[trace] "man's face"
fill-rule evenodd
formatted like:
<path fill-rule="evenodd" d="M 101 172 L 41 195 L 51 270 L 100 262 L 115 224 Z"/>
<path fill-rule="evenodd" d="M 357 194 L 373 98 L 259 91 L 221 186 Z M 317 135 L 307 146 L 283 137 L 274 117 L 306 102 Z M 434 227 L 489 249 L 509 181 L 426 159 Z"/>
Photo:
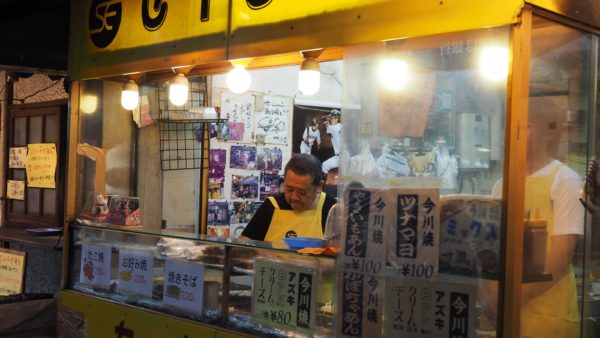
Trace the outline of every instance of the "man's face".
<path fill-rule="evenodd" d="M 312 177 L 309 175 L 299 175 L 289 169 L 284 178 L 285 187 L 284 194 L 286 200 L 291 206 L 294 211 L 301 211 L 314 209 L 317 194 L 321 192 L 321 186 L 316 187 L 312 185 Z"/>
<path fill-rule="evenodd" d="M 330 122 L 331 125 L 337 125 L 335 124 L 339 123 L 339 118 L 337 117 L 331 117 Z"/>

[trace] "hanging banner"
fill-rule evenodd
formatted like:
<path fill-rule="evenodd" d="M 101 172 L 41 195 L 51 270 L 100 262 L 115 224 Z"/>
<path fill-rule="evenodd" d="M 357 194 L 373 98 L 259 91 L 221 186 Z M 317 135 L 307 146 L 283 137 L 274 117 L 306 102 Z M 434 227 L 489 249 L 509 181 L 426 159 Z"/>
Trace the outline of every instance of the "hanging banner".
<path fill-rule="evenodd" d="M 204 265 L 199 263 L 186 261 L 175 259 L 167 259 L 165 263 L 163 299 L 164 304 L 190 311 L 198 315 L 202 314 L 204 281 Z"/>
<path fill-rule="evenodd" d="M 9 168 L 25 168 L 27 153 L 27 147 L 11 147 L 9 150 Z"/>
<path fill-rule="evenodd" d="M 0 296 L 3 296 L 22 293 L 23 289 L 23 283 L 25 268 L 26 252 L 12 250 L 0 248 Z"/>
<path fill-rule="evenodd" d="M 316 274 L 313 268 L 264 259 L 257 259 L 255 264 L 252 299 L 252 317 L 255 321 L 281 329 L 297 332 L 309 336 L 314 333 L 315 319 Z"/>
<path fill-rule="evenodd" d="M 88 244 L 83 244 L 81 251 L 80 283 L 89 285 L 100 288 L 107 289 L 110 287 L 110 274 L 111 268 L 112 248 L 108 246 L 99 246 Z"/>
<path fill-rule="evenodd" d="M 446 282 L 436 283 L 422 280 L 402 278 L 397 276 L 388 279 L 386 289 L 385 330 L 387 337 L 439 338 L 443 337 L 452 338 L 474 338 L 476 325 L 475 318 L 475 308 L 476 286 L 465 284 L 450 284 Z"/>
<path fill-rule="evenodd" d="M 24 200 L 25 192 L 25 182 L 23 181 L 11 180 L 7 180 L 7 198 L 9 199 Z"/>
<path fill-rule="evenodd" d="M 52 143 L 47 143 L 45 144 L 29 144 L 28 147 L 26 163 L 27 185 L 30 188 L 55 188 L 55 175 L 57 159 L 56 145 Z"/>
<path fill-rule="evenodd" d="M 139 252 L 123 250 L 120 250 L 119 259 L 118 288 L 120 292 L 124 292 L 138 294 L 148 297 L 152 297 L 153 275 L 153 262 L 154 262 L 152 254 L 148 252 Z"/>

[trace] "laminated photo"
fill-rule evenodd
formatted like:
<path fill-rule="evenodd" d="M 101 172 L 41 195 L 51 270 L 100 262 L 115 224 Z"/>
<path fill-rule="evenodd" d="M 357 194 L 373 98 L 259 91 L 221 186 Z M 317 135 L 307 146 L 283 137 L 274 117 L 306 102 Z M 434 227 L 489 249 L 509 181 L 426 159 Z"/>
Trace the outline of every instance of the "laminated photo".
<path fill-rule="evenodd" d="M 242 223 L 247 224 L 252 218 L 262 203 L 258 202 L 249 202 L 243 201 L 245 202 L 235 202 L 231 203 L 231 210 L 229 219 L 231 224 Z"/>
<path fill-rule="evenodd" d="M 277 174 L 261 172 L 259 201 L 264 201 L 267 197 L 279 195 L 280 193 L 283 182 L 283 177 Z"/>
<path fill-rule="evenodd" d="M 232 175 L 231 198 L 234 199 L 256 199 L 258 196 L 258 176 L 252 176 Z"/>
<path fill-rule="evenodd" d="M 224 178 L 211 178 L 210 180 L 209 178 L 208 189 L 208 199 L 221 199 L 225 198 L 224 195 Z"/>
<path fill-rule="evenodd" d="M 232 146 L 230 156 L 230 168 L 245 169 L 254 170 L 256 167 L 256 147 L 250 146 Z"/>
<path fill-rule="evenodd" d="M 257 170 L 282 170 L 282 149 L 275 147 L 273 148 L 259 148 L 257 152 Z"/>
<path fill-rule="evenodd" d="M 229 225 L 229 210 L 227 202 L 208 202 L 207 211 L 207 225 Z"/>
<path fill-rule="evenodd" d="M 226 157 L 226 149 L 210 149 L 209 172 L 209 178 L 224 178 L 225 173 Z"/>

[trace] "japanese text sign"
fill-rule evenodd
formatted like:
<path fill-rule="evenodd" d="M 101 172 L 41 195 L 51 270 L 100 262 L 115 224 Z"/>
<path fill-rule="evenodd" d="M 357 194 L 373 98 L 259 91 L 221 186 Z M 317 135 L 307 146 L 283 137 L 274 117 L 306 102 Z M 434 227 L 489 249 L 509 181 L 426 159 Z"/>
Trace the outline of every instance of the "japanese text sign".
<path fill-rule="evenodd" d="M 24 200 L 25 192 L 25 183 L 24 181 L 12 180 L 7 180 L 7 198 L 9 199 Z"/>
<path fill-rule="evenodd" d="M 464 196 L 446 196 L 441 199 L 440 262 L 440 271 L 470 276 L 482 276 L 489 278 L 497 279 L 499 271 L 499 254 L 501 215 L 501 200 L 483 196 Z"/>
<path fill-rule="evenodd" d="M 389 189 L 389 200 L 395 211 L 394 220 L 392 225 L 388 227 L 388 259 L 399 271 L 400 275 L 413 278 L 433 278 L 437 275 L 439 256 L 439 226 L 440 214 L 439 189 Z"/>
<path fill-rule="evenodd" d="M 386 261 L 386 254 L 387 242 L 385 238 L 385 226 L 393 220 L 393 203 L 387 199 L 388 194 L 385 190 L 351 189 L 346 192 L 344 208 L 342 214 L 344 218 L 341 222 L 344 224 L 342 231 L 342 249 L 340 257 L 342 261 L 344 271 L 379 275 L 383 274 Z"/>
<path fill-rule="evenodd" d="M 263 109 L 257 108 L 256 116 L 255 135 L 265 135 L 264 143 L 281 144 L 288 144 L 288 134 L 290 113 L 291 109 L 290 98 L 282 96 L 264 96 L 262 98 L 263 104 L 261 105 Z"/>
<path fill-rule="evenodd" d="M 201 314 L 203 305 L 204 275 L 204 264 L 176 259 L 167 259 L 165 263 L 163 299 L 164 304 L 191 311 L 197 314 Z"/>
<path fill-rule="evenodd" d="M 82 244 L 81 256 L 80 279 L 80 283 L 87 284 L 98 287 L 108 289 L 110 285 L 110 273 L 112 254 L 112 250 L 110 246 L 100 246 L 89 244 Z"/>
<path fill-rule="evenodd" d="M 337 298 L 339 303 L 337 308 L 338 314 L 338 337 L 355 337 L 376 338 L 381 336 L 383 316 L 383 307 L 385 288 L 385 281 L 384 277 L 346 271 L 341 271 L 337 280 L 342 282 L 338 290 Z"/>
<path fill-rule="evenodd" d="M 27 147 L 11 147 L 9 150 L 9 168 L 26 168 Z"/>
<path fill-rule="evenodd" d="M 26 252 L 17 251 L 0 248 L 0 296 L 15 294 L 18 294 L 22 292 L 24 272 L 25 268 Z"/>
<path fill-rule="evenodd" d="M 474 286 L 451 284 L 446 282 L 438 283 L 415 279 L 398 278 L 394 277 L 387 280 L 386 297 L 386 322 L 385 327 L 386 335 L 390 337 L 437 338 L 443 337 L 454 338 L 475 338 L 475 294 L 476 290 Z"/>
<path fill-rule="evenodd" d="M 57 159 L 56 144 L 29 144 L 28 148 L 26 164 L 27 182 L 28 187 L 33 188 L 55 188 L 55 174 Z"/>
<path fill-rule="evenodd" d="M 257 259 L 255 264 L 252 299 L 252 316 L 254 320 L 274 327 L 297 332 L 310 336 L 314 330 L 315 312 L 316 276 L 314 269 L 308 267 L 262 259 Z"/>
<path fill-rule="evenodd" d="M 119 254 L 118 282 L 119 287 L 119 291 L 140 294 L 148 297 L 152 296 L 153 259 L 152 253 L 147 252 L 140 252 L 121 250 Z"/>

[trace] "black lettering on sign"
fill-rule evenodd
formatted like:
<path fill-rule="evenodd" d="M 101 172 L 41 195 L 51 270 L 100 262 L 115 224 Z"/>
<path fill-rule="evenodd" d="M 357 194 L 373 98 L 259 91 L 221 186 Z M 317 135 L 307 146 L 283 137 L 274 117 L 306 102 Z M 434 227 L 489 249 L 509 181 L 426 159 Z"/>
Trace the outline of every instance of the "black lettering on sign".
<path fill-rule="evenodd" d="M 210 0 L 201 0 L 200 16 L 201 22 L 204 22 L 209 21 L 209 12 Z"/>
<path fill-rule="evenodd" d="M 117 336 L 117 338 L 134 338 L 134 331 L 130 329 L 125 328 L 124 324 L 124 320 L 120 322 L 121 323 L 117 326 L 115 326 L 115 331 L 114 331 Z"/>
<path fill-rule="evenodd" d="M 146 30 L 150 31 L 154 31 L 160 28 L 164 22 L 166 18 L 168 9 L 168 5 L 166 0 L 153 0 L 152 13 L 150 13 L 149 4 L 150 0 L 142 0 L 142 18 L 143 24 Z"/>
<path fill-rule="evenodd" d="M 90 8 L 88 24 L 88 30 L 92 41 L 95 46 L 99 48 L 104 48 L 111 44 L 118 32 L 122 15 L 122 4 L 121 0 L 93 0 Z"/>
<path fill-rule="evenodd" d="M 273 0 L 246 0 L 246 2 L 249 8 L 256 10 L 261 9 L 269 5 L 272 1 Z"/>

